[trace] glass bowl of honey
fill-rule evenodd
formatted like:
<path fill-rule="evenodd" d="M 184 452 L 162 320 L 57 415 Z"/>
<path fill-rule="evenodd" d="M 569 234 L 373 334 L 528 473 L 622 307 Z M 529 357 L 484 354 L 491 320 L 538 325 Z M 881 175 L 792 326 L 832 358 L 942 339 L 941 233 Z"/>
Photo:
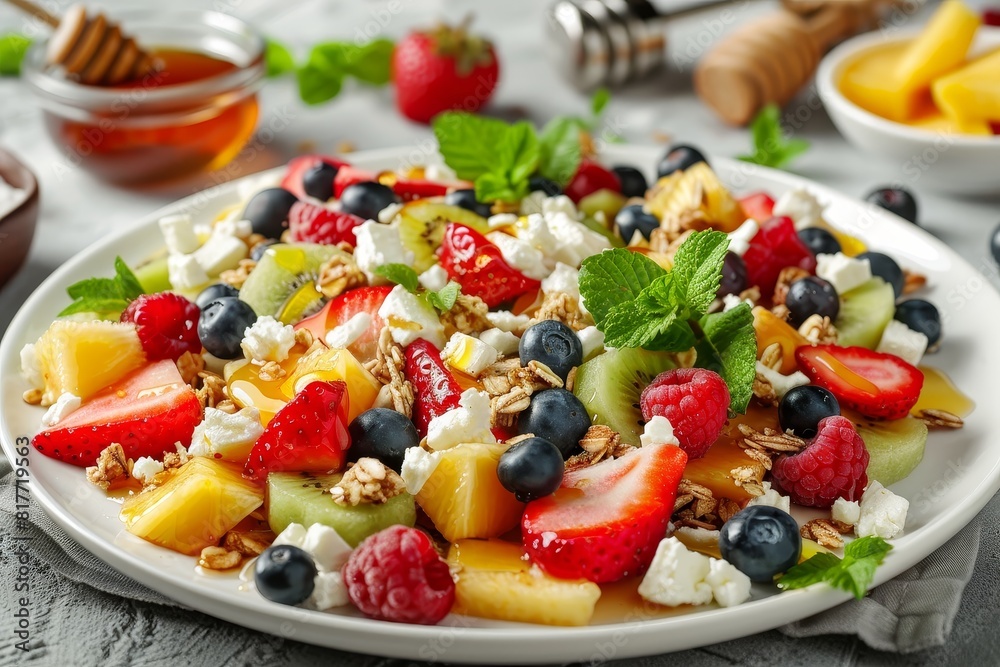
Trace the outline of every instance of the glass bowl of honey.
<path fill-rule="evenodd" d="M 45 44 L 35 44 L 27 55 L 21 73 L 42 108 L 47 132 L 67 157 L 66 168 L 79 167 L 104 180 L 122 184 L 152 183 L 219 168 L 231 162 L 252 136 L 259 115 L 257 94 L 265 73 L 265 40 L 243 21 L 223 13 L 207 11 L 142 11 L 116 13 L 116 19 L 158 63 L 153 73 L 113 86 L 86 85 L 73 80 L 59 69 L 45 65 Z"/>

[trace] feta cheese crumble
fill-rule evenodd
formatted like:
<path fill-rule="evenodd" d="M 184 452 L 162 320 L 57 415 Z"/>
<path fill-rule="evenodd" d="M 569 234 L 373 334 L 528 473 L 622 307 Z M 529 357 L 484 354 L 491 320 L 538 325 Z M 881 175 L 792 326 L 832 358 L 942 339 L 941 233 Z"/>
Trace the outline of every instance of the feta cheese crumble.
<path fill-rule="evenodd" d="M 404 205 L 401 203 L 391 203 L 380 211 L 378 214 L 378 222 L 385 224 L 392 223 L 396 218 L 398 214 L 402 211 Z"/>
<path fill-rule="evenodd" d="M 314 590 L 304 604 L 308 607 L 322 611 L 336 607 L 347 605 L 349 600 L 340 569 L 349 557 L 352 549 L 333 528 L 317 523 L 313 524 L 307 529 L 300 524 L 291 523 L 275 539 L 271 546 L 287 545 L 299 547 L 311 556 L 319 571 L 314 579 Z"/>
<path fill-rule="evenodd" d="M 841 252 L 834 254 L 818 254 L 817 259 L 816 275 L 830 283 L 840 296 L 868 281 L 872 276 L 871 268 L 869 260 L 849 257 Z"/>
<path fill-rule="evenodd" d="M 284 325 L 271 316 L 264 316 L 257 319 L 255 323 L 245 330 L 241 346 L 245 357 L 256 365 L 262 365 L 270 361 L 281 362 L 288 358 L 290 351 L 295 344 L 295 331 L 291 325 Z"/>
<path fill-rule="evenodd" d="M 912 330 L 905 324 L 893 318 L 886 326 L 876 350 L 885 353 L 892 354 L 915 366 L 919 364 L 928 346 L 928 338 L 924 333 Z"/>
<path fill-rule="evenodd" d="M 728 234 L 729 240 L 728 250 L 738 255 L 742 256 L 749 248 L 751 241 L 760 229 L 759 225 L 756 220 L 751 219 L 747 219 L 739 228 Z"/>
<path fill-rule="evenodd" d="M 595 353 L 599 351 L 603 348 L 605 339 L 605 334 L 595 326 L 588 326 L 576 333 L 581 342 L 583 353 L 583 359 L 587 360 Z"/>
<path fill-rule="evenodd" d="M 241 260 L 248 257 L 248 249 L 246 243 L 238 237 L 224 234 L 213 233 L 205 243 L 191 254 L 209 277 L 216 277 L 224 271 L 235 269 Z"/>
<path fill-rule="evenodd" d="M 748 506 L 759 505 L 764 505 L 774 507 L 790 513 L 790 498 L 786 496 L 781 495 L 777 490 L 773 489 L 770 482 L 764 481 L 762 485 L 764 492 L 762 495 L 754 497 L 748 502 Z"/>
<path fill-rule="evenodd" d="M 862 496 L 860 503 L 860 515 L 855 527 L 855 532 L 859 537 L 872 536 L 878 536 L 884 539 L 892 539 L 903 531 L 909 504 L 908 500 L 895 494 L 876 481 L 872 481 Z"/>
<path fill-rule="evenodd" d="M 33 387 L 39 389 L 45 389 L 44 377 L 41 368 L 41 363 L 34 344 L 28 343 L 23 346 L 20 352 L 21 374 L 24 379 Z"/>
<path fill-rule="evenodd" d="M 486 315 L 487 320 L 495 327 L 503 331 L 514 332 L 526 328 L 530 322 L 530 317 L 524 314 L 516 315 L 509 311 L 500 310 L 488 312 Z"/>
<path fill-rule="evenodd" d="M 364 334 L 371 326 L 372 322 L 372 318 L 369 313 L 362 311 L 355 314 L 344 323 L 336 326 L 328 332 L 325 337 L 325 341 L 330 348 L 345 348 L 349 346 Z"/>
<path fill-rule="evenodd" d="M 498 350 L 481 340 L 461 332 L 456 332 L 448 341 L 441 353 L 441 357 L 445 364 L 470 376 L 477 377 L 488 367 L 497 361 L 500 355 Z"/>
<path fill-rule="evenodd" d="M 169 254 L 190 254 L 199 248 L 200 242 L 192 218 L 185 214 L 179 214 L 163 217 L 158 220 L 158 225 L 165 242 Z"/>
<path fill-rule="evenodd" d="M 765 365 L 758 360 L 756 363 L 756 372 L 763 376 L 771 385 L 775 392 L 775 395 L 780 399 L 790 390 L 795 387 L 809 384 L 809 378 L 799 370 L 789 375 L 785 375 Z"/>
<path fill-rule="evenodd" d="M 134 462 L 131 475 L 144 485 L 152 483 L 153 479 L 156 475 L 164 470 L 164 466 L 161 462 L 149 457 L 140 457 Z"/>
<path fill-rule="evenodd" d="M 41 422 L 43 427 L 52 427 L 56 425 L 81 406 L 81 398 L 69 392 L 63 392 L 51 406 L 47 410 L 43 416 Z"/>
<path fill-rule="evenodd" d="M 573 267 L 558 261 L 555 267 L 549 276 L 543 279 L 541 283 L 541 288 L 544 293 L 564 293 L 576 299 L 580 299 L 579 280 L 579 271 Z"/>
<path fill-rule="evenodd" d="M 253 446 L 263 432 L 259 411 L 253 407 L 246 407 L 233 414 L 206 406 L 204 419 L 195 429 L 192 435 L 192 441 L 188 451 L 190 456 L 218 457 L 228 461 L 243 462 L 248 457 Z"/>
<path fill-rule="evenodd" d="M 710 603 L 714 598 L 721 606 L 732 606 L 741 603 L 750 597 L 751 582 L 748 577 L 726 561 L 709 557 L 687 549 L 675 536 L 660 541 L 653 560 L 638 589 L 640 596 L 649 601 L 666 606 L 676 606 L 684 604 L 700 605 Z"/>
<path fill-rule="evenodd" d="M 439 291 L 445 287 L 449 280 L 447 271 L 439 264 L 435 263 L 433 265 L 418 276 L 418 280 L 421 286 L 430 291 Z"/>
<path fill-rule="evenodd" d="M 491 328 L 479 334 L 479 339 L 492 347 L 502 356 L 510 356 L 518 351 L 520 339 L 515 334 L 496 328 Z"/>
<path fill-rule="evenodd" d="M 834 503 L 831 509 L 831 519 L 853 526 L 857 524 L 860 518 L 860 504 L 856 501 L 848 501 L 843 498 L 837 498 Z"/>
<path fill-rule="evenodd" d="M 822 215 L 824 208 L 819 202 L 814 195 L 801 187 L 781 195 L 775 204 L 773 211 L 774 216 L 785 216 L 794 220 L 796 231 L 809 227 L 815 226 L 822 222 Z"/>
<path fill-rule="evenodd" d="M 167 257 L 168 277 L 173 289 L 186 290 L 199 287 L 209 282 L 209 276 L 193 254 L 172 254 Z"/>
<path fill-rule="evenodd" d="M 395 224 L 384 224 L 370 220 L 355 228 L 356 244 L 353 257 L 358 266 L 367 275 L 370 285 L 382 285 L 389 284 L 388 279 L 374 273 L 378 267 L 391 263 L 400 263 L 409 266 L 413 264 L 415 257 L 414 253 L 406 249 L 401 240 L 398 228 Z"/>
<path fill-rule="evenodd" d="M 401 467 L 401 477 L 406 485 L 407 492 L 414 496 L 421 490 L 440 462 L 443 455 L 441 451 L 431 452 L 419 447 L 410 447 L 405 450 L 403 463 Z"/>
<path fill-rule="evenodd" d="M 461 443 L 493 443 L 497 441 L 491 430 L 491 419 L 490 398 L 487 393 L 471 388 L 462 392 L 458 407 L 430 420 L 427 431 L 426 444 L 431 450 L 441 450 L 450 448 Z"/>
<path fill-rule="evenodd" d="M 439 348 L 445 345 L 444 329 L 435 309 L 424 301 L 408 291 L 402 285 L 396 285 L 379 308 L 378 314 L 386 323 L 395 342 L 404 347 L 419 338 L 424 338 Z"/>
<path fill-rule="evenodd" d="M 643 432 L 640 436 L 640 442 L 642 447 L 658 444 L 665 444 L 679 446 L 679 442 L 675 435 L 671 422 L 665 417 L 656 415 L 645 424 Z"/>
<path fill-rule="evenodd" d="M 528 277 L 538 280 L 545 278 L 549 273 L 544 263 L 545 257 L 542 251 L 534 247 L 530 244 L 520 239 L 500 231 L 494 231 L 486 234 L 486 238 L 498 248 L 504 260 L 510 265 Z M 516 215 L 514 220 L 516 224 Z"/>

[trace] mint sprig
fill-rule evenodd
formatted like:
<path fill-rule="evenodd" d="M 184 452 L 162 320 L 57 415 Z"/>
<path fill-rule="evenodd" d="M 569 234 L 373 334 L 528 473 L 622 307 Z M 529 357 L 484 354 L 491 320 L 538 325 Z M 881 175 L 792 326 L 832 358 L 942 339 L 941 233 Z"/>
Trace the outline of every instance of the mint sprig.
<path fill-rule="evenodd" d="M 722 267 L 729 242 L 726 234 L 710 230 L 693 233 L 679 248 L 671 270 L 667 271 L 645 256 L 626 249 L 612 249 L 585 259 L 580 270 L 579 286 L 585 303 L 609 347 L 640 348 L 656 351 L 679 352 L 694 348 L 697 353 L 697 366 L 717 371 L 726 382 L 731 396 L 731 410 L 744 413 L 749 402 L 756 373 L 756 339 L 749 307 L 742 306 L 725 313 L 706 314 L 720 285 Z"/>
<path fill-rule="evenodd" d="M 67 293 L 74 301 L 59 313 L 59 317 L 80 313 L 96 313 L 100 315 L 112 315 L 124 310 L 128 304 L 144 292 L 137 278 L 120 256 L 116 257 L 114 265 L 116 274 L 114 278 L 88 278 L 70 285 L 67 289 Z"/>
<path fill-rule="evenodd" d="M 265 60 L 266 68 L 266 75 L 271 78 L 278 77 L 295 70 L 295 63 L 293 55 L 287 47 L 280 43 L 270 38 L 266 40 Z"/>
<path fill-rule="evenodd" d="M 791 138 L 787 136 L 781 124 L 779 107 L 774 104 L 769 104 L 760 110 L 751 123 L 750 129 L 754 148 L 752 153 L 738 156 L 739 160 L 775 168 L 782 168 L 811 147 L 809 142 L 800 138 Z"/>
<path fill-rule="evenodd" d="M 419 284 L 419 276 L 413 268 L 401 263 L 389 263 L 376 268 L 375 273 L 386 278 L 392 282 L 402 286 L 409 292 L 425 299 L 427 303 L 441 312 L 447 312 L 452 308 L 461 292 L 460 286 L 456 281 L 451 281 L 440 290 L 436 291 L 422 289 Z"/>
<path fill-rule="evenodd" d="M 313 47 L 305 64 L 296 71 L 300 96 L 305 103 L 312 105 L 320 104 L 336 97 L 341 91 L 344 81 L 349 77 L 374 85 L 384 85 L 389 81 L 391 72 L 391 61 L 394 45 L 390 40 L 378 39 L 361 45 L 350 42 L 324 42 Z"/>
<path fill-rule="evenodd" d="M 883 539 L 876 536 L 869 536 L 854 540 L 845 546 L 843 559 L 829 553 L 819 553 L 787 570 L 777 581 L 778 587 L 785 590 L 803 588 L 813 584 L 823 582 L 852 594 L 858 599 L 863 598 L 874 577 L 875 571 L 893 547 Z"/>
<path fill-rule="evenodd" d="M 28 49 L 32 43 L 31 39 L 22 35 L 12 33 L 0 36 L 0 76 L 18 76 L 20 72 L 21 64 Z"/>

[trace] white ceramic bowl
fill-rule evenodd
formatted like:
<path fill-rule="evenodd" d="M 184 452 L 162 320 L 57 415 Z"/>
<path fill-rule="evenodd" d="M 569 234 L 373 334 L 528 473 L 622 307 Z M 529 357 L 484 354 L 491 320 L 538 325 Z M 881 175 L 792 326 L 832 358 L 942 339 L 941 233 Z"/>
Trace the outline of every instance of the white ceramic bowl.
<path fill-rule="evenodd" d="M 860 107 L 845 97 L 838 87 L 838 82 L 845 68 L 862 56 L 866 51 L 884 44 L 911 39 L 920 31 L 901 31 L 888 37 L 878 32 L 860 35 L 840 44 L 821 61 L 816 77 L 819 95 L 834 123 L 847 140 L 863 151 L 876 155 L 898 166 L 904 178 L 920 179 L 921 186 L 949 193 L 968 195 L 1000 195 L 1000 136 L 988 137 L 947 134 L 915 128 L 885 119 Z M 970 53 L 978 54 L 1000 46 L 1000 30 L 981 28 Z"/>

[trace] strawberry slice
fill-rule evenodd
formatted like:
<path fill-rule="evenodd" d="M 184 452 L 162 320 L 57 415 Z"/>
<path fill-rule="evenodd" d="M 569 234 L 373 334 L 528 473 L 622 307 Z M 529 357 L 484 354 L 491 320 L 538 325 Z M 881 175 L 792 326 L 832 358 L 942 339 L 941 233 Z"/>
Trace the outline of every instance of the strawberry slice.
<path fill-rule="evenodd" d="M 417 339 L 405 348 L 404 352 L 405 362 L 405 376 L 415 387 L 415 398 L 412 411 L 414 423 L 421 438 L 426 435 L 428 425 L 432 419 L 458 407 L 461 393 L 461 387 L 442 362 L 440 351 L 434 344 L 424 339 Z"/>
<path fill-rule="evenodd" d="M 441 182 L 422 179 L 399 179 L 392 186 L 393 191 L 405 201 L 411 201 L 419 199 L 446 195 L 453 190 L 472 188 L 474 184 L 467 181 Z"/>
<path fill-rule="evenodd" d="M 286 172 L 281 182 L 281 187 L 296 195 L 300 199 L 305 199 L 307 196 L 304 190 L 303 180 L 305 173 L 318 164 L 325 163 L 339 169 L 349 165 L 345 162 L 329 156 L 315 154 L 296 157 L 289 161 Z"/>
<path fill-rule="evenodd" d="M 337 471 L 343 466 L 350 443 L 350 437 L 347 429 L 349 402 L 346 384 L 342 381 L 316 381 L 310 383 L 287 404 L 277 412 L 268 424 L 252 449 L 244 469 L 244 476 L 259 481 L 264 480 L 269 472 L 287 471 L 294 472 L 322 472 Z"/>
<path fill-rule="evenodd" d="M 460 284 L 463 294 L 478 296 L 491 308 L 529 292 L 540 288 L 541 283 L 537 280 L 529 278 L 509 265 L 503 258 L 499 248 L 478 232 L 464 225 L 450 222 L 446 228 L 443 241 L 437 252 L 441 264 L 451 278 Z"/>
<path fill-rule="evenodd" d="M 392 286 L 381 286 L 373 287 L 367 286 L 350 290 L 339 295 L 326 304 L 322 309 L 315 314 L 298 322 L 295 327 L 309 330 L 315 337 L 324 338 L 328 331 L 338 325 L 345 323 L 358 313 L 364 312 L 370 315 L 372 321 L 368 330 L 347 348 L 361 362 L 374 358 L 380 333 L 385 324 L 383 319 L 378 315 L 378 311 L 384 301 L 393 288 Z"/>
<path fill-rule="evenodd" d="M 773 217 L 773 211 L 776 201 L 765 192 L 757 192 L 746 196 L 738 200 L 743 210 L 745 216 L 759 222 L 767 221 Z"/>
<path fill-rule="evenodd" d="M 345 166 L 340 168 L 334 180 L 334 196 L 339 199 L 344 189 L 351 185 L 363 182 L 367 182 L 378 181 L 378 173 L 349 166 Z"/>
<path fill-rule="evenodd" d="M 605 189 L 621 193 L 621 183 L 619 177 L 613 172 L 593 160 L 582 159 L 576 172 L 566 186 L 564 192 L 574 203 L 579 203 L 583 198 L 600 190 Z"/>
<path fill-rule="evenodd" d="M 796 359 L 800 368 L 812 382 L 829 390 L 835 395 L 842 407 L 853 409 L 868 417 L 878 419 L 899 419 L 905 417 L 917 402 L 924 380 L 923 373 L 917 368 L 894 355 L 878 352 L 861 347 L 842 347 L 834 345 L 800 346 L 796 351 Z"/>
<path fill-rule="evenodd" d="M 795 266 L 812 273 L 816 270 L 816 258 L 799 238 L 792 219 L 781 216 L 772 218 L 762 224 L 760 229 L 750 242 L 749 247 L 743 256 L 747 269 L 749 285 L 758 285 L 763 296 L 770 297 L 773 292 L 779 274 L 784 267 Z"/>
<path fill-rule="evenodd" d="M 557 578 L 574 579 L 585 578 L 597 583 L 613 582 L 628 576 L 641 574 L 648 568 L 659 542 L 665 535 L 673 509 L 676 491 L 688 458 L 681 448 L 664 444 L 652 444 L 633 450 L 618 458 L 566 472 L 560 487 L 554 494 L 531 502 L 526 507 L 522 521 L 523 544 L 530 559 L 547 573 Z"/>
<path fill-rule="evenodd" d="M 336 211 L 305 201 L 299 201 L 292 205 L 288 215 L 289 229 L 293 241 L 335 245 L 341 242 L 354 246 L 356 242 L 354 229 L 366 221 L 362 218 L 347 212 Z"/>
<path fill-rule="evenodd" d="M 189 443 L 195 427 L 202 419 L 201 406 L 193 389 L 184 382 L 174 363 L 169 360 L 162 360 L 139 369 L 90 398 L 56 425 L 37 434 L 32 441 L 36 449 L 47 456 L 81 467 L 94 465 L 101 451 L 112 443 L 121 443 L 126 456 L 133 459 L 144 456 L 161 459 L 165 451 L 175 451 L 175 442 Z"/>

